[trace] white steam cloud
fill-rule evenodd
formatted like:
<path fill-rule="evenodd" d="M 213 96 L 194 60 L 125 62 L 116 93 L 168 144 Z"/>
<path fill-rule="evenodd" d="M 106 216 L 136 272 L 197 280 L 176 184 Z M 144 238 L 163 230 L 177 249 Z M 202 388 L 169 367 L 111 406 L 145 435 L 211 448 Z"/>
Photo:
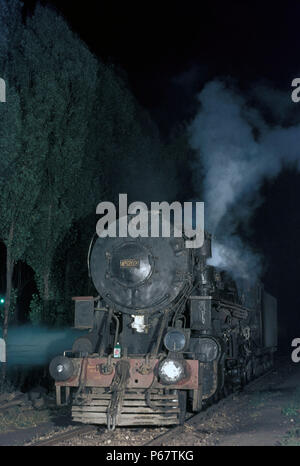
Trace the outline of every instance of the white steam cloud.
<path fill-rule="evenodd" d="M 213 257 L 210 264 L 229 270 L 237 277 L 249 278 L 258 277 L 261 272 L 261 257 L 250 250 L 237 234 L 237 227 L 242 225 L 246 226 L 260 202 L 259 190 L 265 180 L 276 177 L 282 169 L 293 166 L 300 170 L 300 123 L 285 127 L 267 123 L 260 110 L 249 105 L 247 100 L 234 88 L 219 80 L 215 80 L 206 84 L 199 96 L 200 108 L 189 129 L 191 147 L 196 151 L 197 158 L 193 167 L 195 189 L 199 196 L 205 203 L 205 219 L 206 229 L 216 237 L 217 241 L 213 246 Z M 273 110 L 270 99 L 262 98 L 262 105 L 267 105 L 274 118 L 279 112 L 279 104 L 283 101 L 282 92 L 271 91 L 267 94 L 265 86 L 257 86 L 250 97 L 257 98 L 260 93 L 269 96 L 277 96 Z M 282 106 L 282 110 L 288 113 L 286 109 L 293 105 L 289 96 L 290 102 Z M 283 124 L 284 118 L 275 120 Z"/>

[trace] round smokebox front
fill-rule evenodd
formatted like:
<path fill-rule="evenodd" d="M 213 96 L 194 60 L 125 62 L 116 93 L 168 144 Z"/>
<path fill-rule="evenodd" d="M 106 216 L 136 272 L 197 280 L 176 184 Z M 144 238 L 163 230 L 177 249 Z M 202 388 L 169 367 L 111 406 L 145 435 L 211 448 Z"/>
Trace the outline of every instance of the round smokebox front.
<path fill-rule="evenodd" d="M 154 258 L 148 249 L 144 246 L 135 242 L 127 242 L 114 249 L 112 255 L 110 263 L 110 274 L 112 279 L 117 281 L 121 285 L 126 287 L 137 286 L 141 284 L 150 277 L 152 271 L 152 267 L 154 263 Z"/>
<path fill-rule="evenodd" d="M 155 312 L 160 309 L 165 308 L 179 295 L 189 281 L 189 272 L 191 265 L 191 255 L 185 246 L 183 238 L 163 237 L 150 237 L 140 238 L 124 237 L 112 237 L 98 238 L 95 242 L 90 257 L 90 269 L 93 282 L 101 297 L 116 310 L 130 314 L 136 314 L 148 312 Z"/>

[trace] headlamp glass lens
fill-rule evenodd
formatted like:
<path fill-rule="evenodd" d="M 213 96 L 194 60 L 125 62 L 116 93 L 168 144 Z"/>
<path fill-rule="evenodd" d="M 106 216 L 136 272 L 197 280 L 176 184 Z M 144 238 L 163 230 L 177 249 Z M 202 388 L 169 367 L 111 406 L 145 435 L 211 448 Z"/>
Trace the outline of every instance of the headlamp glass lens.
<path fill-rule="evenodd" d="M 184 377 L 184 368 L 182 363 L 176 360 L 169 359 L 165 359 L 160 365 L 159 370 L 159 375 L 162 382 L 168 384 L 172 384 L 176 383 Z"/>
<path fill-rule="evenodd" d="M 181 351 L 183 350 L 186 344 L 186 338 L 184 333 L 178 330 L 170 330 L 165 336 L 164 341 L 165 347 L 170 351 L 176 352 Z"/>

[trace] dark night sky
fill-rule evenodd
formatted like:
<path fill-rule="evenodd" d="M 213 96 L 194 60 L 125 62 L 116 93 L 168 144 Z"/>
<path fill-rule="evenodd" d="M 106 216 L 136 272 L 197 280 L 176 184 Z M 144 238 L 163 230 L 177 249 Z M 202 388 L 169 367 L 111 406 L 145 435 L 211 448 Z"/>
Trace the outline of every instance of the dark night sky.
<path fill-rule="evenodd" d="M 121 66 L 127 73 L 130 86 L 140 103 L 151 111 L 163 131 L 167 130 L 175 123 L 192 115 L 195 94 L 207 80 L 218 75 L 231 75 L 240 81 L 241 87 L 247 87 L 256 79 L 266 78 L 278 87 L 289 89 L 291 80 L 300 71 L 297 62 L 297 49 L 300 45 L 300 36 L 297 22 L 299 17 L 300 9 L 299 2 L 288 1 L 284 3 L 253 1 L 244 2 L 236 1 L 166 1 L 162 2 L 143 0 L 142 2 L 100 1 L 71 2 L 66 0 L 43 0 L 42 4 L 52 4 L 64 15 L 72 27 L 98 56 Z M 185 73 L 189 73 L 190 77 L 188 89 L 173 81 Z M 26 5 L 34 5 L 36 0 L 25 0 Z"/>
<path fill-rule="evenodd" d="M 60 0 L 45 1 L 41 3 L 55 5 L 68 21 L 73 29 L 103 61 L 118 64 L 127 76 L 128 85 L 142 106 L 147 108 L 163 134 L 167 134 L 177 124 L 192 117 L 195 109 L 195 96 L 202 88 L 205 82 L 217 76 L 231 76 L 236 79 L 240 88 L 246 91 L 256 80 L 265 79 L 273 86 L 290 94 L 292 78 L 300 76 L 300 31 L 299 27 L 300 3 L 291 1 L 282 2 L 242 1 L 163 1 L 117 2 L 112 0 L 75 2 Z M 262 190 L 265 200 L 253 220 L 253 242 L 263 253 L 269 266 L 264 277 L 267 287 L 279 299 L 281 327 L 287 325 L 289 337 L 300 337 L 298 316 L 300 301 L 298 296 L 300 247 L 299 243 L 300 223 L 299 199 L 300 195 L 300 174 L 285 172 L 274 181 L 264 185 Z M 25 0 L 25 5 L 30 6 L 36 4 L 34 0 Z"/>

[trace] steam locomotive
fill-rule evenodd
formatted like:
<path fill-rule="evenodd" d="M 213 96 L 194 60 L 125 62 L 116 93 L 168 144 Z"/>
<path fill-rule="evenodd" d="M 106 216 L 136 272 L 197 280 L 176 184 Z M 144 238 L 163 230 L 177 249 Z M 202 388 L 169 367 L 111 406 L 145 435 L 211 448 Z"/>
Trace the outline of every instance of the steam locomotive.
<path fill-rule="evenodd" d="M 212 238 L 206 232 L 203 246 L 197 249 L 185 248 L 186 237 L 173 237 L 171 224 L 171 234 L 169 238 L 159 237 L 97 238 L 91 241 L 88 257 L 88 269 L 94 285 L 99 295 L 74 297 L 75 305 L 75 328 L 85 330 L 84 334 L 74 341 L 73 347 L 51 361 L 49 371 L 55 381 L 57 404 L 71 403 L 73 420 L 83 423 L 104 424 L 110 429 L 120 426 L 153 425 L 170 425 L 183 423 L 188 409 L 196 413 L 206 405 L 234 390 L 271 368 L 277 345 L 277 310 L 276 299 L 266 292 L 262 283 L 243 280 L 234 280 L 228 273 L 208 264 L 208 260 L 211 256 Z"/>

